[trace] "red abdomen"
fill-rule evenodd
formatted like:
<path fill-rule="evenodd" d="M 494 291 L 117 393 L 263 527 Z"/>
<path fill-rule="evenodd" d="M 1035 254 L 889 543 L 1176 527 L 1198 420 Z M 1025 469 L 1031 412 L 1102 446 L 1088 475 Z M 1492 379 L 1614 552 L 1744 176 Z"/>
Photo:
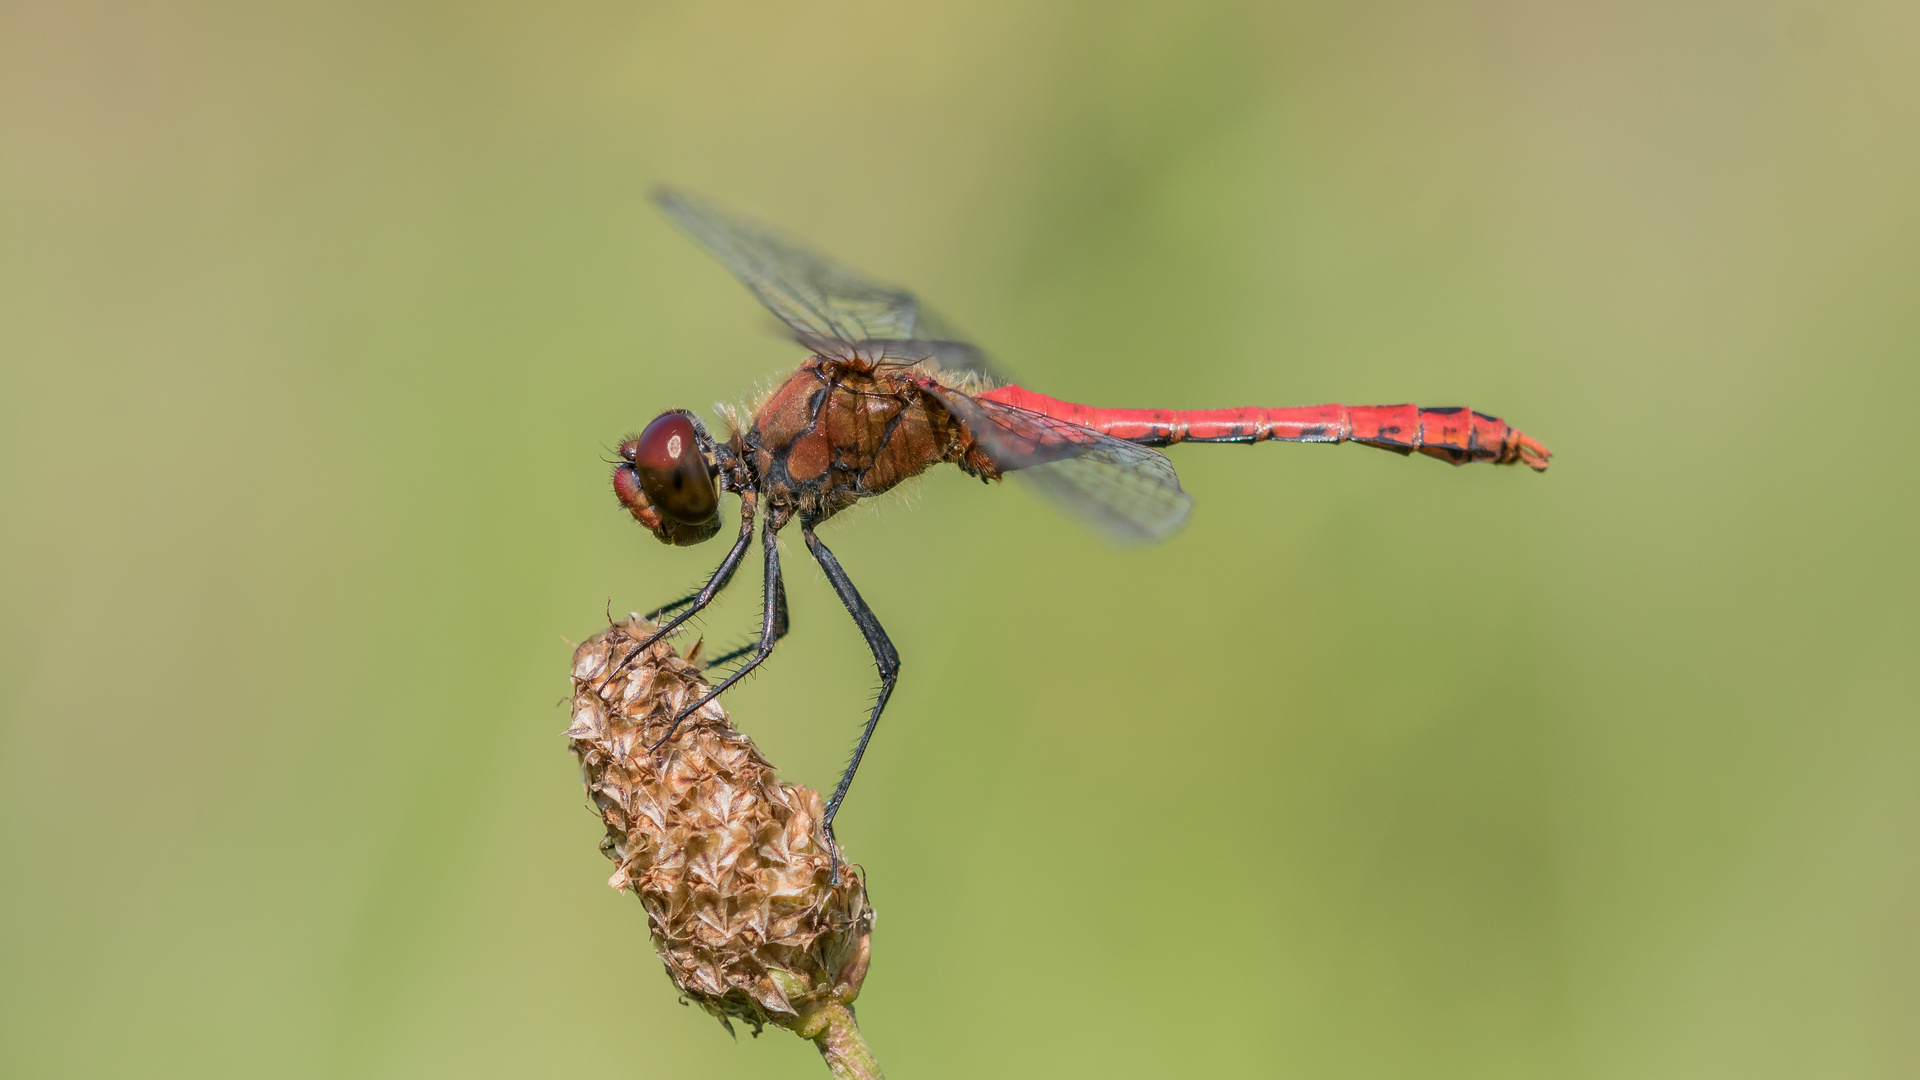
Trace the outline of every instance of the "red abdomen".
<path fill-rule="evenodd" d="M 1372 406 L 1323 405 L 1302 407 L 1195 410 L 1103 409 L 1065 402 L 1015 386 L 1005 386 L 977 396 L 1087 427 L 1117 439 L 1156 446 L 1185 442 L 1255 442 L 1271 440 L 1302 442 L 1355 442 L 1407 454 L 1417 451 L 1460 465 L 1475 461 L 1502 464 L 1522 463 L 1539 472 L 1547 469 L 1551 454 L 1544 446 L 1496 417 L 1463 408 L 1422 408 L 1412 405 Z"/>

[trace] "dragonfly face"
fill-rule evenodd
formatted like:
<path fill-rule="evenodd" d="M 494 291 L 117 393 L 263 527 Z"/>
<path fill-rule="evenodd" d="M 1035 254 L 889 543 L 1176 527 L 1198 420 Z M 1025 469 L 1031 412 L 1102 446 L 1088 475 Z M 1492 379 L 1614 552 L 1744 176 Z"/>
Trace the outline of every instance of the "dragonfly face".
<path fill-rule="evenodd" d="M 614 492 L 633 517 L 664 543 L 690 547 L 711 537 L 720 529 L 718 494 L 714 479 L 718 472 L 713 444 L 695 418 L 683 411 L 670 411 L 654 419 L 639 436 L 622 443 L 613 477 Z"/>

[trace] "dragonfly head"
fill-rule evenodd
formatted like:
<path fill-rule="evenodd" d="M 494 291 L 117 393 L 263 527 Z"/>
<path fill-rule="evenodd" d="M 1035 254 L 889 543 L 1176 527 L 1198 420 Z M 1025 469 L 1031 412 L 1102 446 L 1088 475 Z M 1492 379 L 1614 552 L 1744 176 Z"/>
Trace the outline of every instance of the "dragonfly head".
<path fill-rule="evenodd" d="M 713 537 L 720 527 L 714 445 L 697 418 L 684 410 L 663 412 L 638 436 L 622 442 L 612 476 L 616 496 L 634 518 L 664 543 L 687 547 Z"/>

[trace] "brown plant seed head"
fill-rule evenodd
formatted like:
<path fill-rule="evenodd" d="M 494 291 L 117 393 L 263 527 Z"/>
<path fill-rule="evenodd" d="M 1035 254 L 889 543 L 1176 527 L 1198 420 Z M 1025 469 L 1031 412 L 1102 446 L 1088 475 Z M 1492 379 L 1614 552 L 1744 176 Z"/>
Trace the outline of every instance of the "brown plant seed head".
<path fill-rule="evenodd" d="M 655 626 L 634 615 L 581 644 L 573 656 L 572 724 L 565 733 L 579 761 L 589 799 L 607 827 L 601 850 L 618 865 L 608 884 L 635 893 L 646 912 L 656 952 L 679 991 L 731 1027 L 730 1018 L 791 1028 L 812 1039 L 826 1009 L 838 1013 L 856 998 L 868 966 L 872 917 L 859 868 L 843 862 L 840 886 L 831 886 L 831 861 L 819 829 L 824 802 L 812 788 L 783 783 L 748 738 L 732 728 L 717 700 L 683 720 L 670 742 L 653 751 L 677 712 L 709 690 L 698 663 L 699 644 L 682 657 L 664 639 L 626 663 Z"/>

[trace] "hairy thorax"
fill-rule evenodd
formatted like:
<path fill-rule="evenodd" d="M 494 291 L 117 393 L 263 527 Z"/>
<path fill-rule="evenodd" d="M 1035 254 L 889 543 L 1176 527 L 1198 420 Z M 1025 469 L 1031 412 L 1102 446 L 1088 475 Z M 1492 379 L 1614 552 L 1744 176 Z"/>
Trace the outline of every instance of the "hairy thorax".
<path fill-rule="evenodd" d="M 820 521 L 866 497 L 880 494 L 936 463 L 952 460 L 976 475 L 992 469 L 948 411 L 910 379 L 844 362 L 813 357 L 771 395 L 758 410 L 747 439 L 770 513 L 779 524 L 796 513 L 804 520 Z"/>

